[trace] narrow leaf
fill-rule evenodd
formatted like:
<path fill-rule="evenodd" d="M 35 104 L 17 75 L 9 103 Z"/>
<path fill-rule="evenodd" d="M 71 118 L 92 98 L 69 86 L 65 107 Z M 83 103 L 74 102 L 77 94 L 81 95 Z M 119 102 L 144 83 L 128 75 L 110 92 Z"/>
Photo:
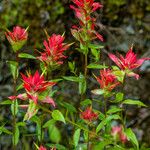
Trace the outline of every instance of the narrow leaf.
<path fill-rule="evenodd" d="M 138 100 L 126 99 L 127 100 L 123 101 L 123 104 L 128 104 L 142 106 L 147 107 L 144 103 Z"/>
<path fill-rule="evenodd" d="M 23 53 L 19 53 L 18 57 L 23 58 L 31 59 L 35 59 L 37 58 L 31 55 L 32 54 Z"/>
<path fill-rule="evenodd" d="M 87 68 L 94 69 L 101 69 L 108 68 L 108 66 L 97 64 L 92 63 L 88 65 Z"/>
<path fill-rule="evenodd" d="M 78 129 L 77 129 L 74 134 L 73 137 L 74 146 L 77 147 L 79 141 L 80 135 L 80 131 L 82 130 Z"/>
<path fill-rule="evenodd" d="M 134 133 L 131 128 L 129 128 L 125 130 L 125 132 L 129 140 L 131 140 L 132 143 L 136 146 L 137 150 L 139 150 L 139 144 L 137 139 Z"/>

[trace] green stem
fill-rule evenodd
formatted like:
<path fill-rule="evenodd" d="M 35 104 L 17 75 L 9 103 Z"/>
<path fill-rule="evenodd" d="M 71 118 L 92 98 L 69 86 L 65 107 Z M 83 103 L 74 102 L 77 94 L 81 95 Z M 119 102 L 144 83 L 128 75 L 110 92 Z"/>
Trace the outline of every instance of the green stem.
<path fill-rule="evenodd" d="M 85 64 L 84 69 L 84 73 L 85 79 L 87 76 L 87 64 L 88 66 L 87 58 L 87 54 L 85 54 Z"/>
<path fill-rule="evenodd" d="M 104 95 L 104 109 L 105 117 L 107 117 L 107 99 Z"/>
<path fill-rule="evenodd" d="M 120 113 L 122 121 L 123 126 L 125 129 L 125 119 L 123 113 L 124 110 L 122 110 Z M 125 91 L 124 93 L 125 89 L 124 91 L 125 87 L 126 77 L 124 77 L 124 79 L 122 87 L 122 91 L 125 96 Z M 121 103 L 121 108 L 123 109 L 123 105 Z"/>
<path fill-rule="evenodd" d="M 13 116 L 13 150 L 16 150 L 16 141 L 15 137 L 16 131 L 16 110 L 17 100 L 18 99 L 14 100 L 13 111 L 14 109 Z M 14 96 L 18 95 L 17 94 L 16 88 L 17 84 L 17 77 L 18 79 L 17 75 L 18 71 L 18 67 L 17 65 L 15 72 L 14 87 L 13 85 L 14 92 Z M 18 63 L 19 62 L 18 53 L 16 53 L 16 62 Z"/>
<path fill-rule="evenodd" d="M 90 135 L 88 131 L 88 136 L 87 146 L 87 150 L 90 150 L 90 136 L 89 135 Z M 89 127 L 88 125 L 88 129 L 89 131 Z"/>

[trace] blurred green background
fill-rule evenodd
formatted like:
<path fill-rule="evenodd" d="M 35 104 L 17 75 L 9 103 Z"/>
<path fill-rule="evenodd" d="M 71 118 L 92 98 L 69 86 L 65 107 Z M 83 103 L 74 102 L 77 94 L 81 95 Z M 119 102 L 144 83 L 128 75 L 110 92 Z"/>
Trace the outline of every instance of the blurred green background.
<path fill-rule="evenodd" d="M 71 0 L 0 0 L 0 101 L 1 101 L 12 94 L 12 78 L 6 62 L 8 60 L 13 60 L 14 56 L 12 53 L 11 48 L 5 37 L 5 28 L 12 30 L 13 26 L 19 25 L 25 28 L 29 25 L 29 39 L 22 51 L 36 55 L 35 49 L 39 50 L 43 48 L 43 40 L 46 39 L 44 31 L 45 28 L 50 35 L 53 33 L 62 34 L 65 32 L 66 42 L 73 42 L 75 41 L 70 32 L 71 26 L 77 23 L 77 21 L 72 10 L 69 8 L 69 4 L 71 4 Z M 105 40 L 104 44 L 104 49 L 102 49 L 102 60 L 110 64 L 110 61 L 107 56 L 107 52 L 114 52 L 118 51 L 122 53 L 126 52 L 131 45 L 134 44 L 134 49 L 139 57 L 150 57 L 150 0 L 101 0 L 100 2 L 104 5 L 103 9 L 97 11 L 94 15 L 97 19 L 97 31 L 103 35 Z M 150 62 L 145 62 L 138 71 L 140 73 L 141 79 L 137 81 L 129 78 L 125 90 L 126 88 L 127 97 L 143 100 L 143 102 L 149 105 L 150 103 Z M 137 134 L 139 140 L 147 145 L 150 145 L 150 110 L 147 108 L 138 109 L 133 107 L 128 109 L 127 113 L 129 118 L 129 126 L 134 127 L 134 130 Z M 64 99 L 75 101 L 78 97 L 71 87 L 76 85 L 69 85 L 64 82 L 58 86 L 62 91 L 61 93 L 65 92 L 60 99 Z M 68 59 L 70 61 L 76 61 L 78 67 L 82 62 L 80 54 L 74 48 L 78 46 L 78 42 L 67 51 Z M 22 60 L 20 70 L 23 71 L 30 68 L 34 69 L 38 68 L 39 62 L 34 62 L 30 60 Z M 11 137 L 4 135 L 0 135 L 0 149 L 9 149 L 11 141 Z M 61 71 L 57 70 L 53 73 L 53 77 L 56 78 L 61 76 L 71 74 L 68 70 L 67 60 L 63 68 L 61 66 Z M 4 120 L 6 121 L 10 119 L 9 113 L 9 108 L 3 107 L 0 110 L 0 126 Z M 22 137 L 20 144 L 24 143 L 25 149 L 29 149 L 31 142 L 35 139 L 27 139 L 27 137 Z M 89 86 L 90 88 L 94 86 L 95 82 L 90 82 Z M 30 125 L 31 130 L 35 130 L 33 125 Z"/>

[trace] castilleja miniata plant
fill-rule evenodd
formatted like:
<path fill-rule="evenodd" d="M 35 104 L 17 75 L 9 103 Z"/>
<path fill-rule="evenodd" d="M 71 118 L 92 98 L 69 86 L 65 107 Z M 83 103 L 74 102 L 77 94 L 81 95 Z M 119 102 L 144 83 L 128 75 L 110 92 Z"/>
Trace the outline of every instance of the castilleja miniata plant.
<path fill-rule="evenodd" d="M 141 66 L 145 60 L 149 60 L 149 58 L 141 58 L 137 59 L 137 55 L 133 51 L 133 47 L 131 47 L 125 56 L 120 55 L 118 57 L 110 52 L 108 55 L 108 59 L 112 60 L 116 65 L 116 66 L 101 65 L 106 63 L 100 61 L 100 52 L 103 47 L 102 44 L 105 41 L 102 35 L 96 31 L 96 19 L 93 14 L 98 10 L 103 8 L 102 4 L 93 0 L 72 0 L 70 7 L 74 12 L 78 22 L 70 28 L 71 32 L 75 39 L 71 44 L 67 43 L 67 37 L 64 35 L 55 34 L 49 35 L 46 31 L 46 37 L 43 41 L 43 52 L 42 50 L 35 56 L 22 52 L 25 44 L 28 39 L 28 30 L 22 27 L 18 26 L 13 27 L 13 31 L 7 30 L 5 34 L 12 48 L 12 53 L 15 53 L 16 59 L 8 62 L 13 79 L 13 91 L 12 95 L 8 95 L 9 100 L 1 102 L 4 104 L 11 104 L 10 108 L 12 116 L 9 128 L 6 123 L 0 127 L 0 131 L 12 135 L 12 142 L 11 149 L 17 150 L 24 143 L 22 139 L 25 135 L 30 137 L 31 149 L 44 150 L 48 149 L 53 150 L 125 150 L 129 149 L 136 150 L 140 150 L 140 145 L 135 134 L 132 129 L 127 126 L 126 111 L 128 108 L 123 105 L 136 105 L 142 107 L 146 107 L 146 105 L 140 101 L 131 98 L 126 99 L 123 88 L 126 83 L 128 77 L 133 77 L 133 80 L 139 79 L 139 75 L 134 70 Z M 68 61 L 66 51 L 70 51 L 71 46 L 74 42 L 77 47 L 73 48 L 84 58 L 84 62 L 79 70 L 74 62 L 68 62 L 68 67 L 72 75 L 68 76 L 60 76 L 58 80 L 51 74 L 57 70 L 61 70 L 64 64 Z M 78 98 L 74 103 L 71 98 L 69 103 L 65 98 L 60 100 L 56 97 L 62 96 L 69 89 L 61 90 L 59 86 L 57 86 L 65 82 L 72 85 L 71 81 L 78 85 L 78 90 L 76 87 L 72 87 L 74 91 L 78 91 Z M 20 60 L 21 58 L 32 59 L 36 61 L 39 66 L 37 70 L 27 70 L 19 72 Z M 89 78 L 95 80 L 93 88 L 89 87 Z M 30 125 L 35 128 L 34 133 L 31 134 L 28 128 Z M 90 78 L 89 71 L 94 73 Z M 98 73 L 92 72 L 94 68 Z M 91 91 L 89 95 L 87 89 Z M 96 96 L 96 98 L 91 98 Z"/>

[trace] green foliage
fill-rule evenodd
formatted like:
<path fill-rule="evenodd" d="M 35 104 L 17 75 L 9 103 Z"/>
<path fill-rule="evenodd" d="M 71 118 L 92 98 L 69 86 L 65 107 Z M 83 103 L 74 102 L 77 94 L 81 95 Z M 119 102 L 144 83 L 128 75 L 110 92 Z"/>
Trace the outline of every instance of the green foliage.
<path fill-rule="evenodd" d="M 31 59 L 35 59 L 37 58 L 31 55 L 32 54 L 23 53 L 19 53 L 18 57 L 23 58 Z"/>
<path fill-rule="evenodd" d="M 74 146 L 77 147 L 79 141 L 80 135 L 80 131 L 82 130 L 78 129 L 76 130 L 75 131 L 73 137 Z"/>
<path fill-rule="evenodd" d="M 135 145 L 137 150 L 139 150 L 139 144 L 137 139 L 133 131 L 131 131 L 133 130 L 129 128 L 125 130 L 126 136 L 127 134 L 128 140 L 129 138 L 134 145 Z"/>
<path fill-rule="evenodd" d="M 16 79 L 18 76 L 18 63 L 15 61 L 8 61 L 9 67 L 10 65 L 10 70 L 14 79 Z"/>
<path fill-rule="evenodd" d="M 142 102 L 138 100 L 127 99 L 123 101 L 123 104 L 127 104 L 134 105 L 142 106 L 146 107 L 146 105 Z"/>
<path fill-rule="evenodd" d="M 62 113 L 58 110 L 54 110 L 52 113 L 52 116 L 54 120 L 64 122 L 62 123 L 66 123 L 65 119 Z"/>

